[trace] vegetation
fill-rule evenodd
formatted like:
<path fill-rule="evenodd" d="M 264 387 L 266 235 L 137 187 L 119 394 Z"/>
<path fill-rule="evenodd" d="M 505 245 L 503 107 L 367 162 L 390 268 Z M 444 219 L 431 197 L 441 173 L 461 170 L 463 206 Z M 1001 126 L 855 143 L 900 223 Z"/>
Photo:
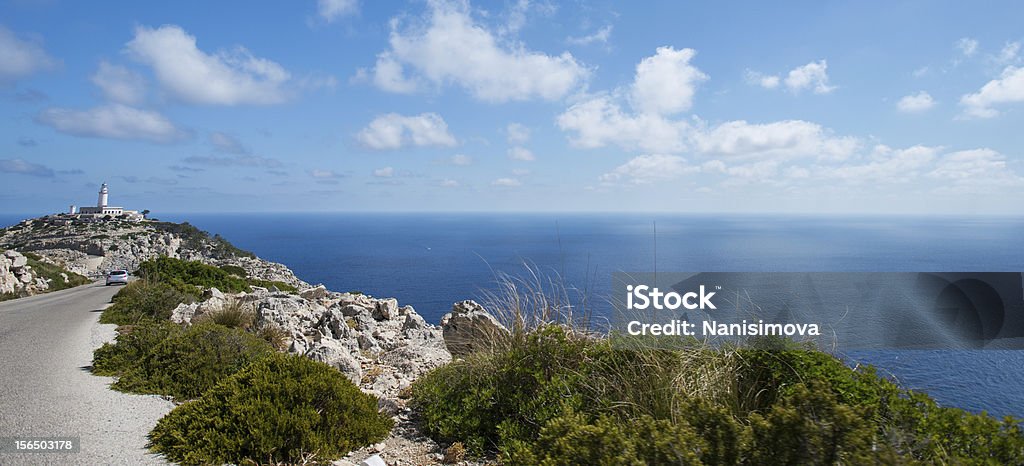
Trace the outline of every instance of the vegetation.
<path fill-rule="evenodd" d="M 341 373 L 327 365 L 299 356 L 290 356 L 276 353 L 253 364 L 214 387 L 197 400 L 178 407 L 162 419 L 150 434 L 151 448 L 173 461 L 185 464 L 294 464 L 327 463 L 351 450 L 383 439 L 392 427 L 391 419 L 377 412 L 377 401 L 373 396 L 363 393 Z"/>
<path fill-rule="evenodd" d="M 183 242 L 183 246 L 190 249 L 205 251 L 211 256 L 219 259 L 237 257 L 256 257 L 253 253 L 238 248 L 219 235 L 210 236 L 207 232 L 199 229 L 187 222 L 179 223 L 153 221 L 148 224 L 160 231 L 172 233 L 181 237 Z"/>
<path fill-rule="evenodd" d="M 582 336 L 555 324 L 525 332 L 491 354 L 478 354 L 432 371 L 413 385 L 412 401 L 428 434 L 442 442 L 462 442 L 476 455 L 494 452 L 507 464 L 815 464 L 912 463 L 916 461 L 965 464 L 1020 464 L 1024 459 L 1024 436 L 1016 419 L 999 420 L 939 406 L 926 395 L 905 391 L 868 369 L 853 370 L 826 353 L 804 349 L 710 348 L 698 346 L 668 350 L 647 350 L 617 347 L 611 340 Z"/>
<path fill-rule="evenodd" d="M 146 261 L 140 264 L 139 273 L 144 279 L 166 283 L 181 292 L 196 295 L 201 294 L 203 289 L 214 287 L 226 292 L 239 292 L 251 290 L 248 283 L 245 279 L 233 275 L 220 268 L 195 261 L 188 261 L 167 257 L 160 257 L 153 260 Z"/>
<path fill-rule="evenodd" d="M 183 292 L 167 283 L 144 279 L 131 282 L 122 288 L 112 299 L 113 305 L 109 307 L 101 314 L 100 322 L 109 324 L 128 325 L 140 324 L 146 321 L 166 321 L 170 318 L 172 310 L 182 303 L 194 301 L 198 295 L 193 289 Z"/>
<path fill-rule="evenodd" d="M 232 275 L 237 276 L 241 278 L 246 278 L 248 277 L 247 273 L 244 268 L 236 265 L 222 265 L 218 267 L 224 271 Z"/>
<path fill-rule="evenodd" d="M 30 253 L 25 254 L 28 264 L 32 269 L 37 277 L 43 278 L 47 280 L 49 284 L 48 291 L 57 291 L 90 283 L 90 279 L 86 277 L 66 270 L 59 266 L 45 262 L 37 255 Z M 67 280 L 63 279 L 66 275 Z"/>
<path fill-rule="evenodd" d="M 418 412 L 423 430 L 440 443 L 462 443 L 472 455 L 495 456 L 500 463 L 513 465 L 626 464 L 1024 464 L 1024 438 L 1019 419 L 1000 420 L 938 405 L 925 394 L 904 390 L 869 367 L 850 368 L 834 356 L 780 339 L 755 339 L 746 345 L 713 347 L 695 341 L 673 339 L 674 344 L 643 344 L 617 336 L 596 337 L 572 315 L 580 309 L 556 293 L 538 292 L 540 281 L 530 283 L 505 281 L 506 294 L 491 304 L 512 332 L 482 351 L 433 370 L 413 384 L 410 405 Z"/>
<path fill-rule="evenodd" d="M 154 346 L 142 357 L 122 368 L 112 388 L 128 392 L 166 395 L 182 400 L 194 399 L 226 377 L 237 372 L 250 363 L 272 352 L 270 345 L 262 339 L 238 329 L 233 329 L 214 324 L 198 324 L 178 332 L 172 332 Z"/>

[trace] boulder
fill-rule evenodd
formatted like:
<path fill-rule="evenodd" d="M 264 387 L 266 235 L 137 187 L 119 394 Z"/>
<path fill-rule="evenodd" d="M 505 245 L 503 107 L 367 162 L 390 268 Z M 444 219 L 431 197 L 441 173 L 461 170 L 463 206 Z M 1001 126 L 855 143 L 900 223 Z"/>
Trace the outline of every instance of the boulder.
<path fill-rule="evenodd" d="M 306 356 L 313 360 L 322 362 L 336 368 L 348 377 L 354 383 L 358 385 L 362 377 L 362 371 L 359 361 L 350 354 L 349 350 L 333 342 L 329 343 L 325 342 L 317 345 L 307 352 Z"/>
<path fill-rule="evenodd" d="M 497 340 L 503 338 L 509 334 L 508 330 L 480 305 L 471 299 L 453 304 L 452 311 L 442 317 L 441 324 L 445 345 L 453 357 L 462 357 L 480 351 L 488 351 L 493 347 Z"/>
<path fill-rule="evenodd" d="M 379 321 L 388 320 L 397 316 L 398 310 L 397 300 L 393 298 L 388 298 L 386 299 L 381 299 L 377 300 L 372 314 L 374 319 Z"/>
<path fill-rule="evenodd" d="M 321 284 L 316 287 L 305 290 L 300 293 L 301 297 L 308 300 L 318 300 L 326 298 L 328 294 L 328 292 L 324 285 Z"/>

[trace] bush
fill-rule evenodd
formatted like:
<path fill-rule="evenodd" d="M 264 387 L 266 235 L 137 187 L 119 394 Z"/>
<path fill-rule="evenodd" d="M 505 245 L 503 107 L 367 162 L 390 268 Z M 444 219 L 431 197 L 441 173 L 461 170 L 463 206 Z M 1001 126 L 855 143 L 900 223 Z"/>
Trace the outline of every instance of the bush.
<path fill-rule="evenodd" d="M 690 426 L 684 423 L 674 423 L 645 416 L 628 423 L 610 416 L 601 416 L 591 423 L 584 414 L 568 413 L 548 422 L 541 431 L 537 441 L 532 445 L 521 444 L 510 453 L 507 462 L 512 465 L 568 466 L 573 465 L 695 465 L 702 464 L 699 453 L 707 448 L 705 443 Z"/>
<path fill-rule="evenodd" d="M 160 420 L 149 436 L 151 449 L 181 464 L 293 464 L 331 461 L 353 449 L 382 440 L 392 428 L 391 419 L 377 412 L 377 398 L 363 393 L 342 374 L 330 366 L 301 357 L 274 353 L 228 378 L 195 401 L 181 405 Z"/>
<path fill-rule="evenodd" d="M 208 323 L 190 326 L 187 330 L 171 334 L 154 346 L 131 370 L 125 371 L 111 387 L 127 392 L 166 395 L 182 400 L 193 399 L 228 376 L 237 372 L 250 363 L 272 352 L 272 348 L 265 341 L 243 331 Z"/>
<path fill-rule="evenodd" d="M 478 355 L 446 365 L 427 374 L 413 385 L 412 405 L 421 412 L 424 431 L 443 442 L 461 441 L 474 455 L 494 450 L 505 450 L 519 442 L 532 442 L 547 422 L 564 414 L 567 410 L 580 408 L 583 400 L 581 387 L 586 375 L 585 366 L 593 346 L 588 341 L 568 333 L 558 326 L 550 326 L 510 342 L 505 350 L 492 355 Z"/>
<path fill-rule="evenodd" d="M 659 455 L 661 437 L 644 429 L 653 424 L 670 437 L 688 438 L 701 448 L 692 451 L 701 462 L 711 464 L 897 464 L 916 462 L 966 464 L 1024 464 L 1024 437 L 1018 419 L 999 420 L 939 406 L 926 395 L 904 391 L 869 368 L 852 369 L 826 353 L 784 345 L 774 349 L 692 346 L 664 349 L 621 348 L 605 339 L 584 338 L 557 326 L 545 326 L 514 335 L 493 351 L 458 360 L 429 372 L 414 383 L 410 405 L 418 411 L 424 432 L 442 443 L 463 442 L 473 454 L 497 454 L 502 460 L 518 464 L 685 464 L 694 461 L 688 454 L 675 459 Z"/>
<path fill-rule="evenodd" d="M 218 267 L 224 271 L 230 274 L 243 278 L 247 278 L 248 275 L 244 268 L 236 265 L 222 265 Z"/>
<path fill-rule="evenodd" d="M 229 299 L 221 307 L 221 308 L 201 315 L 192 322 L 196 324 L 206 322 L 210 322 L 230 328 L 235 328 L 245 330 L 250 330 L 254 324 L 256 316 L 254 310 L 235 299 Z"/>
<path fill-rule="evenodd" d="M 92 372 L 97 375 L 106 376 L 119 376 L 137 368 L 140 362 L 159 344 L 169 337 L 182 331 L 181 327 L 170 322 L 148 322 L 136 325 L 124 325 L 119 328 L 117 338 L 114 343 L 106 343 L 94 351 Z"/>
<path fill-rule="evenodd" d="M 247 280 L 233 275 L 217 267 L 195 261 L 188 261 L 167 257 L 161 257 L 154 260 L 149 260 L 142 263 L 139 270 L 141 276 L 146 279 L 167 284 L 183 293 L 200 294 L 204 288 L 215 287 L 222 291 L 233 292 L 251 291 Z"/>
<path fill-rule="evenodd" d="M 165 321 L 169 319 L 173 310 L 181 303 L 195 301 L 196 295 L 182 292 L 170 285 L 147 280 L 136 280 L 123 287 L 112 299 L 113 305 L 104 310 L 100 318 L 101 323 L 124 325 L 137 324 L 148 320 Z"/>

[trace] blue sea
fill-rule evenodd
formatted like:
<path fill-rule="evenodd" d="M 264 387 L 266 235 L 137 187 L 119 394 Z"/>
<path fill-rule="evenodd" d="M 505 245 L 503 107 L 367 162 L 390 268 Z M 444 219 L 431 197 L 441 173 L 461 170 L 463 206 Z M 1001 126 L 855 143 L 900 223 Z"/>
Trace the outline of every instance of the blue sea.
<path fill-rule="evenodd" d="M 893 217 L 646 215 L 636 214 L 379 214 L 333 213 L 317 214 L 162 214 L 160 220 L 187 221 L 267 259 L 286 264 L 307 282 L 325 284 L 330 289 L 399 298 L 400 303 L 414 306 L 428 321 L 436 323 L 455 301 L 480 298 L 495 285 L 496 274 L 524 274 L 528 266 L 591 295 L 597 314 L 611 287 L 611 273 L 620 271 L 753 272 L 859 272 L 1024 271 L 1024 218 L 994 217 Z M 987 350 L 925 351 L 872 350 L 847 353 L 851 362 L 871 363 L 909 388 L 926 391 L 943 404 L 991 414 L 1024 416 L 1024 352 Z M 12 224 L 24 218 L 0 214 L 0 224 Z"/>

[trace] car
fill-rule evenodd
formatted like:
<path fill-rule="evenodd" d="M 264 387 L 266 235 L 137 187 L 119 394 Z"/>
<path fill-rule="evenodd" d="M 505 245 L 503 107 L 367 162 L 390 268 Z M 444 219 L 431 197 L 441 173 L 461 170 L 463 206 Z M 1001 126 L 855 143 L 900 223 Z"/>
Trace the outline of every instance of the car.
<path fill-rule="evenodd" d="M 126 270 L 111 270 L 106 276 L 106 286 L 113 284 L 127 284 L 129 275 Z"/>

